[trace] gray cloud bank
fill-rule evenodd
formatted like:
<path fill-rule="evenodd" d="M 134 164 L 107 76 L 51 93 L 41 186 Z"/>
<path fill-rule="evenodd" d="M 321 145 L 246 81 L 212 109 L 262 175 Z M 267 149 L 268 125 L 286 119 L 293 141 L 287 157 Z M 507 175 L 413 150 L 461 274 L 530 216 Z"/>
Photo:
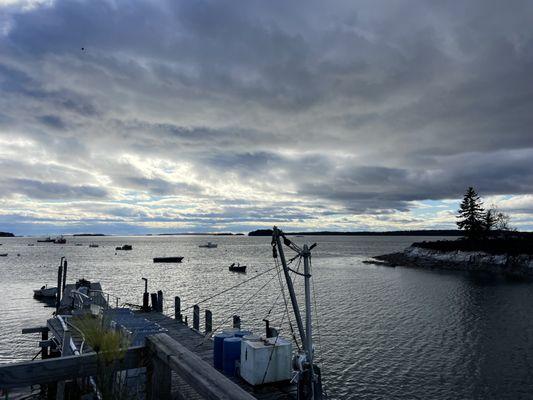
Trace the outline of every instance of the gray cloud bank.
<path fill-rule="evenodd" d="M 525 0 L 504 2 L 492 0 L 427 2 L 422 0 L 386 1 L 138 1 L 126 3 L 101 0 L 57 0 L 30 7 L 14 4 L 0 6 L 0 189 L 5 224 L 38 222 L 53 207 L 47 201 L 66 200 L 62 207 L 64 214 L 78 212 L 77 224 L 121 218 L 128 228 L 138 224 L 181 222 L 184 229 L 239 229 L 279 221 L 299 226 L 334 225 L 347 218 L 348 228 L 368 228 L 369 218 L 394 222 L 394 214 L 408 212 L 416 201 L 459 198 L 467 185 L 474 185 L 485 195 L 525 195 L 533 193 L 533 79 L 533 3 Z M 108 202 L 97 211 L 68 203 L 86 200 Z M 355 226 L 351 216 L 361 216 L 361 223 Z"/>

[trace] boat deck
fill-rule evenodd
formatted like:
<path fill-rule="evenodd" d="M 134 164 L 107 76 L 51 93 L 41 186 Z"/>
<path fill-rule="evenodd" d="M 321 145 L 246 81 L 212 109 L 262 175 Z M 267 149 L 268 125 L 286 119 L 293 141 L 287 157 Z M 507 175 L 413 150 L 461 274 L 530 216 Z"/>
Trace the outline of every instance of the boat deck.
<path fill-rule="evenodd" d="M 192 329 L 184 323 L 168 317 L 158 312 L 138 312 L 138 315 L 158 324 L 167 330 L 168 335 L 204 360 L 211 367 L 213 363 L 213 341 L 197 331 Z M 253 387 L 238 377 L 227 377 L 259 400 L 267 400 L 282 399 L 280 400 L 296 399 L 296 389 L 295 385 L 285 383 L 279 384 L 269 384 L 258 387 Z M 175 398 L 199 399 L 203 398 L 191 391 L 191 387 L 180 386 L 178 379 L 178 384 L 173 381 L 173 393 L 175 389 L 185 395 L 184 397 L 179 396 Z M 212 368 L 214 373 L 219 373 L 213 366 Z"/>

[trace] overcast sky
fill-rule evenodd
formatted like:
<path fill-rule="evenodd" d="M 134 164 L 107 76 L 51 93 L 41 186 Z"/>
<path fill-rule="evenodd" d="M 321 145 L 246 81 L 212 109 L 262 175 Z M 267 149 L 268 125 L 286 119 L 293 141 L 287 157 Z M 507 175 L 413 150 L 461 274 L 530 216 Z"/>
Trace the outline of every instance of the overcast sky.
<path fill-rule="evenodd" d="M 494 204 L 511 214 L 514 227 L 533 230 L 533 1 L 494 0 L 444 1 L 409 0 L 287 1 L 165 1 L 73 0 L 39 1 L 0 0 L 0 229 L 22 234 L 81 232 L 128 233 L 193 231 L 244 231 L 278 225 L 286 229 L 376 230 L 454 228 L 454 213 L 467 186 L 474 186 L 488 205 Z"/>

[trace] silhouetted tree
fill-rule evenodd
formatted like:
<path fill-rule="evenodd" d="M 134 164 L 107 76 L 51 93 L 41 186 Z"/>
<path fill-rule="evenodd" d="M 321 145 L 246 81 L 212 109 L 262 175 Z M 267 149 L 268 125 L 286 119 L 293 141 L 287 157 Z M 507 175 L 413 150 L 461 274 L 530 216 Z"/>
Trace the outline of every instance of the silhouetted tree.
<path fill-rule="evenodd" d="M 479 196 L 476 192 L 473 187 L 469 187 L 465 194 L 459 210 L 457 218 L 460 218 L 457 222 L 458 228 L 464 230 L 467 237 L 477 237 L 484 231 L 485 221 L 485 214 L 482 202 Z"/>
<path fill-rule="evenodd" d="M 489 232 L 496 228 L 497 216 L 497 212 L 495 208 L 489 208 L 485 213 L 483 219 L 483 227 L 485 231 Z"/>

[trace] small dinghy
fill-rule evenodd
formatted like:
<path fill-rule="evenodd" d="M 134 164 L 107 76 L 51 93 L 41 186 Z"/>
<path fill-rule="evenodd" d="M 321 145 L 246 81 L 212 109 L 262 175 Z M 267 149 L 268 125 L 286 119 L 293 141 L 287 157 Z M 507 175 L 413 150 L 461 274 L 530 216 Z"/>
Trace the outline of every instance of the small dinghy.
<path fill-rule="evenodd" d="M 238 262 L 236 266 L 234 262 L 233 264 L 229 266 L 229 271 L 234 272 L 236 272 L 245 273 L 246 271 L 247 266 L 245 265 L 241 266 Z"/>
<path fill-rule="evenodd" d="M 57 288 L 55 287 L 46 287 L 46 285 L 41 287 L 41 289 L 35 290 L 34 291 L 34 297 L 37 298 L 51 298 L 56 297 L 57 292 Z"/>
<path fill-rule="evenodd" d="M 181 263 L 184 257 L 155 257 L 157 258 L 153 258 L 153 262 L 156 263 Z"/>
<path fill-rule="evenodd" d="M 218 246 L 218 244 L 210 242 L 209 242 L 206 244 L 199 245 L 200 248 L 217 248 Z"/>

